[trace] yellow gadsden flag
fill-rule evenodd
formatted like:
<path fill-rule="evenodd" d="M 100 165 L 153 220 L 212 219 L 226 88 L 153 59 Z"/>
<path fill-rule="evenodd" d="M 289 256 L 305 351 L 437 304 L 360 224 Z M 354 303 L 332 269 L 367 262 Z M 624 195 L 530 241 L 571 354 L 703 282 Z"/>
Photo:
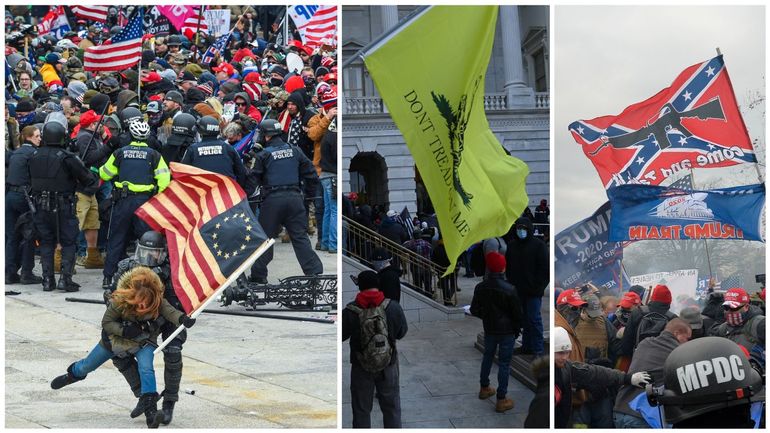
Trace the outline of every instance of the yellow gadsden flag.
<path fill-rule="evenodd" d="M 488 66 L 494 38 L 498 8 L 494 6 L 434 6 L 425 11 L 364 53 L 364 61 L 395 123 L 403 135 L 423 179 L 436 212 L 447 253 L 451 263 L 447 273 L 454 269 L 457 257 L 473 243 L 506 233 L 528 202 L 524 182 L 530 170 L 524 162 L 507 154 L 490 129 L 484 111 L 484 77 Z"/>

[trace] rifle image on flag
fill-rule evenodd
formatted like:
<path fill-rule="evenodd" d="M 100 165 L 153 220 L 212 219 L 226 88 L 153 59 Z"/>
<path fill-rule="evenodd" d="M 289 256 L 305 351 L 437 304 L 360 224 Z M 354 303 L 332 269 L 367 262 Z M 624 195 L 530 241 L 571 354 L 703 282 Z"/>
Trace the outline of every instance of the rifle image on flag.
<path fill-rule="evenodd" d="M 691 132 L 682 125 L 682 118 L 697 118 L 701 120 L 716 119 L 726 121 L 719 97 L 715 97 L 709 101 L 688 111 L 677 111 L 670 102 L 666 104 L 661 109 L 662 114 L 637 131 L 612 137 L 602 136 L 603 144 L 589 155 L 593 156 L 597 154 L 608 145 L 618 149 L 627 148 L 647 139 L 652 136 L 655 143 L 663 150 L 674 145 L 667 136 L 667 132 L 679 132 L 686 138 L 692 136 Z"/>

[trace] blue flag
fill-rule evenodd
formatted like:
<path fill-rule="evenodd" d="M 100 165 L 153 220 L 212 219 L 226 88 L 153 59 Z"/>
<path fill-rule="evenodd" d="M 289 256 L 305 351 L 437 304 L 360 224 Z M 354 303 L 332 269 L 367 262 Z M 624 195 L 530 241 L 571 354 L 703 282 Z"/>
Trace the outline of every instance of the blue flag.
<path fill-rule="evenodd" d="M 232 32 L 230 32 L 224 35 L 223 35 L 216 40 L 207 50 L 204 54 L 201 61 L 204 65 L 208 65 L 213 61 L 217 54 L 222 53 L 225 49 L 229 42 L 230 37 L 232 36 Z"/>
<path fill-rule="evenodd" d="M 253 146 L 253 138 L 257 129 L 255 128 L 252 132 L 248 134 L 244 137 L 237 143 L 232 146 L 237 152 L 242 159 L 243 155 L 249 152 Z"/>
<path fill-rule="evenodd" d="M 630 282 L 622 269 L 623 247 L 620 242 L 610 242 L 608 238 L 610 221 L 610 205 L 608 201 L 603 205 L 591 216 L 561 231 L 555 238 L 555 256 L 556 262 L 555 273 L 558 284 L 565 289 L 585 284 L 590 282 L 611 292 L 618 294 L 622 278 L 624 288 L 630 287 Z"/>
<path fill-rule="evenodd" d="M 762 234 L 760 221 L 765 200 L 765 189 L 763 184 L 709 190 L 685 190 L 663 187 L 662 186 L 638 185 L 624 185 L 608 190 L 612 211 L 610 241 L 639 240 L 741 239 L 764 241 Z"/>

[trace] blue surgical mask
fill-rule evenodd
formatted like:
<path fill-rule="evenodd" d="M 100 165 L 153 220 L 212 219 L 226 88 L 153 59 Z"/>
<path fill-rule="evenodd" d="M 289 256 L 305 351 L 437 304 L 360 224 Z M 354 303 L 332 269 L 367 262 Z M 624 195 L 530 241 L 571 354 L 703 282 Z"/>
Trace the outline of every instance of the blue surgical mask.
<path fill-rule="evenodd" d="M 526 239 L 526 238 L 528 234 L 526 229 L 516 229 L 517 236 L 521 239 Z"/>

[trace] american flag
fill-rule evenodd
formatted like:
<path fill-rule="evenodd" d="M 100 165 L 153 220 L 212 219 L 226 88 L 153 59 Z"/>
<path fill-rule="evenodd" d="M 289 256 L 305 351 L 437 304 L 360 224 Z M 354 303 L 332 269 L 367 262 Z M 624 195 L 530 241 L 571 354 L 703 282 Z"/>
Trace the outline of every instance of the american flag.
<path fill-rule="evenodd" d="M 333 5 L 320 5 L 311 18 L 305 23 L 298 25 L 298 29 L 305 45 L 312 48 L 319 47 L 323 45 L 337 46 L 337 6 Z"/>
<path fill-rule="evenodd" d="M 692 174 L 690 173 L 675 181 L 668 186 L 670 188 L 688 190 L 693 190 L 692 179 Z"/>
<path fill-rule="evenodd" d="M 186 313 L 191 314 L 211 296 L 243 265 L 256 259 L 255 251 L 268 239 L 248 204 L 245 193 L 231 178 L 186 165 L 172 162 L 170 166 L 173 180 L 166 189 L 149 200 L 136 211 L 136 215 L 154 229 L 165 234 L 168 246 L 173 287 Z"/>
<path fill-rule="evenodd" d="M 404 227 L 407 232 L 409 239 L 412 239 L 414 231 L 414 225 L 410 214 L 407 207 L 405 206 L 401 213 L 396 218 L 400 224 Z"/>
<path fill-rule="evenodd" d="M 97 21 L 102 22 L 106 22 L 108 10 L 108 6 L 71 6 L 71 10 L 77 17 L 89 20 Z"/>
<path fill-rule="evenodd" d="M 225 49 L 229 42 L 232 32 L 230 32 L 218 38 L 207 50 L 204 54 L 201 61 L 204 65 L 208 65 L 215 59 L 216 55 L 222 53 Z"/>
<path fill-rule="evenodd" d="M 195 35 L 196 29 L 205 34 L 209 33 L 207 21 L 202 9 L 204 6 L 188 6 L 190 10 L 185 18 L 183 26 L 180 30 L 184 35 L 187 30 L 189 30 Z"/>
<path fill-rule="evenodd" d="M 104 44 L 88 48 L 84 54 L 84 69 L 94 71 L 118 71 L 130 68 L 138 63 L 141 59 L 143 28 L 143 12 L 141 7 L 130 20 L 126 27 Z"/>
<path fill-rule="evenodd" d="M 738 107 L 726 67 L 721 55 L 701 63 L 690 66 L 680 73 L 671 85 L 647 100 L 629 106 L 620 114 L 573 122 L 569 127 L 572 136 L 595 167 L 606 189 L 628 183 L 662 185 L 680 167 L 685 166 L 685 162 L 700 168 L 723 167 L 758 162 Z"/>
<path fill-rule="evenodd" d="M 718 288 L 724 290 L 728 290 L 732 288 L 743 288 L 743 280 L 740 274 L 735 273 L 721 281 Z"/>

